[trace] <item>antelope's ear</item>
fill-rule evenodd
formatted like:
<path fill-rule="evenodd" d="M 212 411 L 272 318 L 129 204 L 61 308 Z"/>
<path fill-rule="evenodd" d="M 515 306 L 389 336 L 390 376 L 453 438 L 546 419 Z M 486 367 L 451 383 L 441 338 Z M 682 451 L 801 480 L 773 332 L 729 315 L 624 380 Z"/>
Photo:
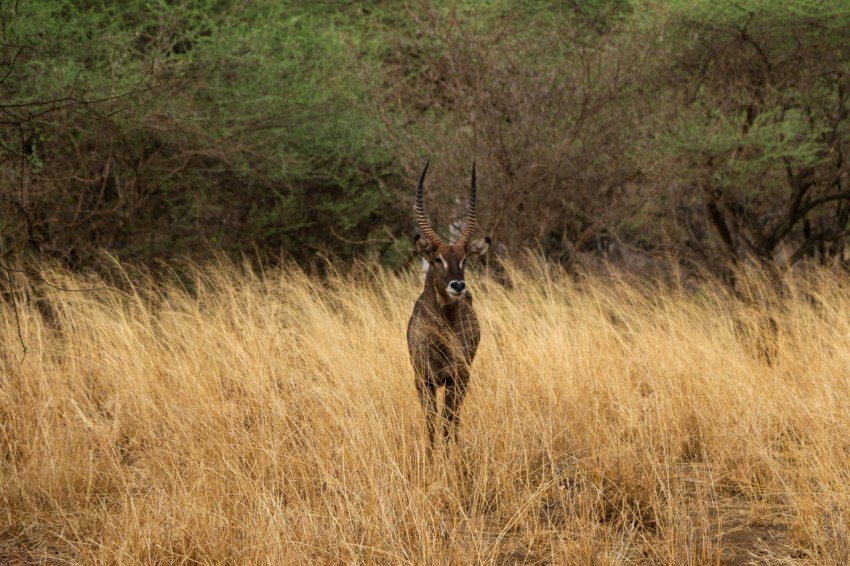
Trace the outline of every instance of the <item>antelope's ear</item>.
<path fill-rule="evenodd" d="M 421 235 L 417 234 L 414 239 L 415 247 L 416 252 L 425 258 L 430 259 L 433 254 L 434 249 L 432 244 L 427 238 L 423 238 Z"/>
<path fill-rule="evenodd" d="M 491 241 L 489 237 L 485 237 L 476 240 L 470 243 L 467 247 L 467 255 L 474 257 L 480 257 L 486 254 L 489 248 L 490 242 Z"/>

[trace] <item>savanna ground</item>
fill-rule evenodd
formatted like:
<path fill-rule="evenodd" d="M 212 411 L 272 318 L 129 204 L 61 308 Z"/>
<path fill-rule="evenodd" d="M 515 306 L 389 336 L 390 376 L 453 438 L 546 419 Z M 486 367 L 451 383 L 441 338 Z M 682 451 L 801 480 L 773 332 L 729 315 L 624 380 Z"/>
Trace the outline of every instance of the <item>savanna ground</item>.
<path fill-rule="evenodd" d="M 76 293 L 34 282 L 17 285 L 17 317 L 7 302 L 0 311 L 3 352 L 0 386 L 0 561 L 5 563 L 528 564 L 846 564 L 850 558 L 850 438 L 850 287 L 844 274 L 822 271 L 789 277 L 784 294 L 745 305 L 707 287 L 698 291 L 611 279 L 571 278 L 550 267 L 510 268 L 499 281 L 481 272 L 469 276 L 484 331 L 456 448 L 429 461 L 403 331 L 421 285 L 419 273 L 395 275 L 367 266 L 319 280 L 296 269 L 258 273 L 224 262 L 195 270 L 185 287 L 130 274 L 114 285 L 60 271 L 44 272 L 45 280 Z"/>

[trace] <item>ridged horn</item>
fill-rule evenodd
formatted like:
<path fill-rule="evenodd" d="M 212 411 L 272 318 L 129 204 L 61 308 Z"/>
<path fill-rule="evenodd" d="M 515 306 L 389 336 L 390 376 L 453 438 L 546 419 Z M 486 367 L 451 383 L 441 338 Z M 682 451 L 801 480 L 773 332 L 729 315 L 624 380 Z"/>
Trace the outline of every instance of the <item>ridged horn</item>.
<path fill-rule="evenodd" d="M 420 177 L 416 192 L 415 203 L 415 210 L 418 224 L 423 236 L 428 239 L 435 248 L 444 245 L 442 239 L 434 231 L 431 227 L 430 223 L 425 213 L 423 200 L 424 180 L 430 161 L 428 159 Z"/>
<path fill-rule="evenodd" d="M 461 236 L 456 244 L 465 246 L 470 243 L 476 223 L 476 182 L 475 163 L 473 161 L 471 179 L 471 187 L 467 207 L 464 224 Z"/>

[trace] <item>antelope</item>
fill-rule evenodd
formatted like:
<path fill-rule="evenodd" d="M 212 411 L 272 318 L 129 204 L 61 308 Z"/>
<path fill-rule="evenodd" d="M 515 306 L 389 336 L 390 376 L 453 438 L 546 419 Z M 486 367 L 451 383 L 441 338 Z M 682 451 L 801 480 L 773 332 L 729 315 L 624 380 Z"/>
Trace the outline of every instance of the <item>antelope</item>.
<path fill-rule="evenodd" d="M 476 222 L 476 187 L 475 166 L 473 162 L 471 185 L 463 229 L 457 243 L 447 245 L 432 228 L 424 210 L 423 191 L 428 162 L 421 173 L 415 196 L 415 211 L 421 235 L 417 234 L 414 240 L 416 252 L 429 262 L 423 291 L 416 302 L 407 329 L 408 348 L 414 370 L 417 393 L 425 414 L 429 447 L 433 449 L 437 412 L 437 389 L 445 387 L 442 415 L 442 430 L 444 443 L 456 439 L 459 426 L 459 412 L 465 396 L 470 377 L 470 368 L 480 340 L 480 327 L 472 305 L 472 297 L 463 278 L 467 260 L 483 256 L 489 248 L 490 237 L 471 241 Z"/>

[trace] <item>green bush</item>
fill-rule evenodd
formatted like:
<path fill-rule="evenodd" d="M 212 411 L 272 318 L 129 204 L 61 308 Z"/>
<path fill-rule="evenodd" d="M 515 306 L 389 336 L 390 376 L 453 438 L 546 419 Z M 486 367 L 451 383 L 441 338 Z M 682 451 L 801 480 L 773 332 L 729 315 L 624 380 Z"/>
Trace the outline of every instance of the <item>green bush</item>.
<path fill-rule="evenodd" d="M 386 187 L 398 170 L 382 141 L 379 123 L 369 120 L 360 107 L 364 93 L 351 79 L 349 50 L 362 48 L 355 34 L 346 33 L 352 22 L 349 11 L 272 2 L 237 5 L 227 2 L 131 2 L 113 5 L 58 3 L 23 4 L 12 29 L 25 57 L 5 60 L 11 77 L 4 85 L 6 100 L 25 105 L 22 117 L 3 134 L 8 141 L 16 128 L 39 140 L 39 160 L 30 159 L 24 179 L 9 166 L 10 176 L 21 189 L 6 194 L 7 201 L 29 211 L 26 219 L 10 213 L 3 236 L 7 254 L 29 240 L 41 254 L 61 256 L 71 244 L 80 261 L 86 261 L 102 246 L 127 259 L 148 260 L 206 253 L 211 245 L 231 252 L 261 250 L 287 253 L 307 262 L 317 249 L 342 255 L 354 253 L 350 242 L 370 237 L 377 224 L 398 222 Z M 28 239 L 26 224 L 42 236 Z M 23 153 L 11 140 L 11 152 Z M 32 104 L 33 100 L 52 100 L 46 104 Z M 40 30 L 36 22 L 50 22 Z"/>
<path fill-rule="evenodd" d="M 0 0 L 5 20 L 2 78 L 0 257 L 61 258 L 75 266 L 96 265 L 99 249 L 145 263 L 187 256 L 203 258 L 215 250 L 274 258 L 283 253 L 307 264 L 326 254 L 349 258 L 367 254 L 395 267 L 410 258 L 411 192 L 425 159 L 433 158 L 426 205 L 437 229 L 450 237 L 462 217 L 470 165 L 479 164 L 479 230 L 494 237 L 494 257 L 533 247 L 565 262 L 599 259 L 644 271 L 662 256 L 721 274 L 744 261 L 786 266 L 801 261 L 842 261 L 850 214 L 847 179 L 850 6 L 838 0 L 785 3 L 749 0 L 734 3 L 625 0 L 449 2 L 445 0 L 346 2 L 131 1 L 126 3 Z"/>

